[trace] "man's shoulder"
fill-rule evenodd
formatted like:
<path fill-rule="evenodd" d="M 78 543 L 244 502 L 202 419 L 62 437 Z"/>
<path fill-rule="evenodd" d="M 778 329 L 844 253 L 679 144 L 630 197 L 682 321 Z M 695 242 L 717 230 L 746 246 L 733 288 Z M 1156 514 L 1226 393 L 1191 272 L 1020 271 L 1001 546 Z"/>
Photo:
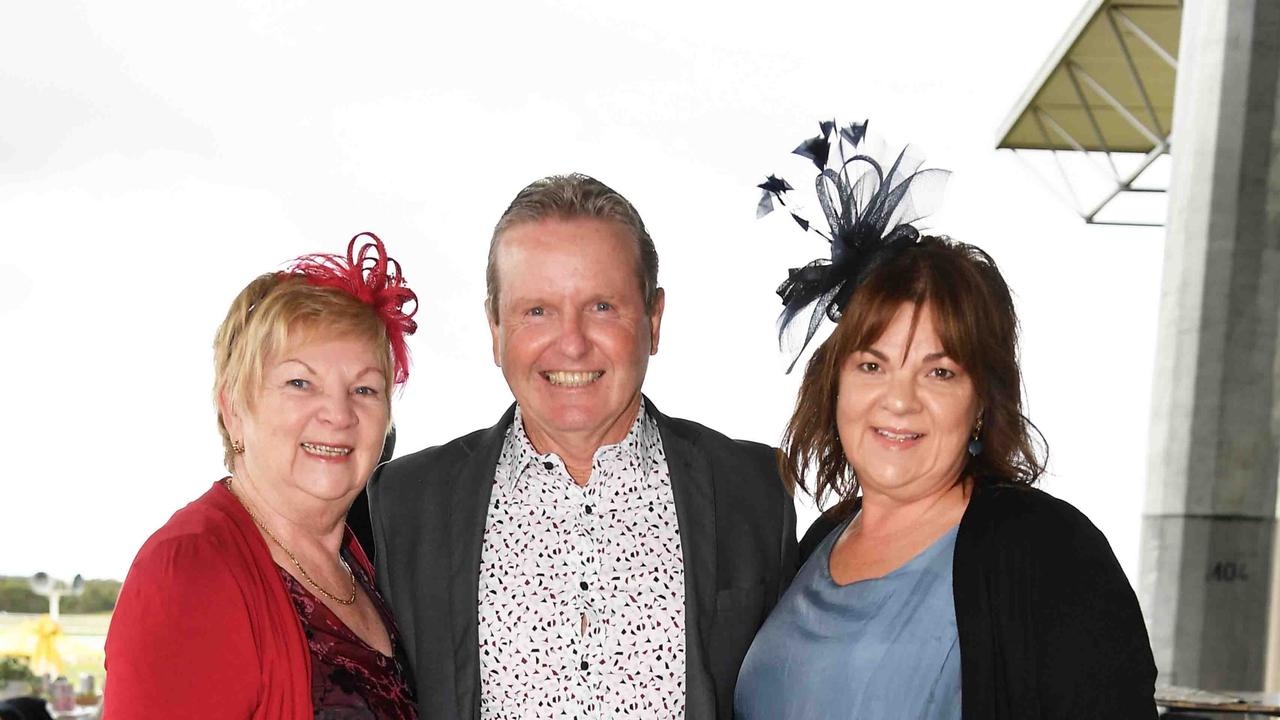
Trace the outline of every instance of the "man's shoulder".
<path fill-rule="evenodd" d="M 795 518 L 793 501 L 779 474 L 777 450 L 767 444 L 734 438 L 700 423 L 683 418 L 661 417 L 658 427 L 663 436 L 665 453 L 674 477 L 678 464 L 685 471 L 707 475 L 698 482 L 707 483 L 713 488 L 716 524 L 730 533 L 725 538 L 741 532 L 751 536 L 753 545 L 770 556 L 779 550 L 785 556 L 786 574 L 790 576 L 795 544 Z M 773 545 L 776 539 L 782 545 Z"/>
<path fill-rule="evenodd" d="M 735 482 L 741 483 L 756 479 L 770 487 L 783 488 L 778 473 L 777 452 L 775 448 L 763 443 L 733 438 L 698 422 L 686 419 L 659 415 L 658 421 L 659 428 L 664 437 L 687 443 L 690 448 L 699 453 L 719 472 L 723 471 L 737 478 Z M 669 458 L 675 448 L 665 447 Z"/>
<path fill-rule="evenodd" d="M 766 444 L 754 441 L 731 438 L 723 433 L 698 422 L 683 418 L 659 416 L 660 431 L 666 424 L 666 429 L 675 436 L 704 447 L 721 448 L 752 457 L 765 456 L 771 459 L 776 458 L 776 449 Z"/>
<path fill-rule="evenodd" d="M 428 447 L 405 456 L 389 461 L 378 468 L 378 477 L 383 478 L 397 478 L 406 476 L 421 477 L 434 474 L 441 468 L 466 459 L 473 453 L 489 429 L 479 429 L 443 444 Z"/>
<path fill-rule="evenodd" d="M 369 483 L 367 492 L 372 511 L 394 505 L 400 505 L 415 498 L 423 499 L 448 486 L 451 480 L 467 469 L 478 453 L 491 454 L 496 465 L 497 453 L 513 412 L 509 410 L 495 426 L 474 431 L 443 444 L 430 447 L 379 465 Z"/>

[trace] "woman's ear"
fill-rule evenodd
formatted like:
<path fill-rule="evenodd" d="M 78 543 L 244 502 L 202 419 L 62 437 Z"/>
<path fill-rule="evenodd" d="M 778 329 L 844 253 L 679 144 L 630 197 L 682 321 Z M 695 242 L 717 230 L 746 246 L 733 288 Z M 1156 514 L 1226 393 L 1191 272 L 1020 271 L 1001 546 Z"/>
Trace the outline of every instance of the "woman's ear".
<path fill-rule="evenodd" d="M 217 404 L 221 420 L 232 442 L 243 442 L 243 421 L 236 406 L 229 398 L 226 388 L 222 388 L 218 393 Z"/>

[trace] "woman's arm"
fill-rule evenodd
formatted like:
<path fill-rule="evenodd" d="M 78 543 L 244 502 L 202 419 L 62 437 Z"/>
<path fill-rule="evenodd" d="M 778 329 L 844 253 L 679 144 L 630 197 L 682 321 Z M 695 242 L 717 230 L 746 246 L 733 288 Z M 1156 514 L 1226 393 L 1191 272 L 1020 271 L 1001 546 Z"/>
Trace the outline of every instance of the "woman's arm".
<path fill-rule="evenodd" d="M 1153 698 L 1156 669 L 1144 621 L 1134 592 L 1104 535 L 1082 514 L 1062 501 L 1056 501 L 1059 511 L 1038 519 L 1035 595 L 1033 609 L 1038 684 L 1044 718 L 1082 718 L 1128 720 L 1158 717 Z"/>
<path fill-rule="evenodd" d="M 259 701 L 261 668 L 253 640 L 251 620 L 239 583 L 216 547 L 198 535 L 182 535 L 145 546 L 134 562 L 124 584 L 112 618 L 106 643 L 106 675 L 103 720 L 122 720 L 162 718 L 251 718 Z"/>

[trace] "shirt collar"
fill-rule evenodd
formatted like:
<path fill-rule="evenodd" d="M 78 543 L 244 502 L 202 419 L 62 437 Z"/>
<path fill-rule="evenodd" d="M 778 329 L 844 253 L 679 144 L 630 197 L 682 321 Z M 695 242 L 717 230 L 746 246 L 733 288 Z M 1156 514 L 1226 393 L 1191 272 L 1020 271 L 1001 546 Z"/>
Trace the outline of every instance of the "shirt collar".
<path fill-rule="evenodd" d="M 538 453 L 527 436 L 523 423 L 521 408 L 517 403 L 513 420 L 508 430 L 495 475 L 495 481 L 505 491 L 511 491 L 531 462 L 563 464 L 555 452 Z M 657 431 L 656 422 L 648 415 L 645 402 L 642 396 L 637 415 L 627 435 L 617 443 L 598 447 L 593 456 L 593 465 L 601 460 L 633 458 L 637 461 L 635 467 L 648 468 L 650 459 L 644 448 L 652 447 L 651 439 Z"/>

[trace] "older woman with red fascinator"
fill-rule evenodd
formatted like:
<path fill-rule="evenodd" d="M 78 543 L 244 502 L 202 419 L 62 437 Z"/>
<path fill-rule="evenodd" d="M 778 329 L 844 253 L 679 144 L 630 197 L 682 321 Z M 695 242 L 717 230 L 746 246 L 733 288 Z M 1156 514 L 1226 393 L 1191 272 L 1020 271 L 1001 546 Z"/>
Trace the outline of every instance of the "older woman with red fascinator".
<path fill-rule="evenodd" d="M 300 258 L 286 271 L 258 276 L 236 297 L 216 336 L 214 392 L 227 469 L 232 473 L 177 513 L 142 546 L 127 576 L 108 633 L 104 717 L 110 720 L 141 718 L 247 718 L 416 718 L 413 696 L 397 658 L 396 626 L 373 582 L 370 562 L 343 521 L 354 498 L 361 493 L 379 458 L 390 421 L 390 392 L 409 375 L 405 336 L 415 331 L 416 298 L 377 237 L 367 232 L 351 240 L 346 256 L 312 255 Z"/>

